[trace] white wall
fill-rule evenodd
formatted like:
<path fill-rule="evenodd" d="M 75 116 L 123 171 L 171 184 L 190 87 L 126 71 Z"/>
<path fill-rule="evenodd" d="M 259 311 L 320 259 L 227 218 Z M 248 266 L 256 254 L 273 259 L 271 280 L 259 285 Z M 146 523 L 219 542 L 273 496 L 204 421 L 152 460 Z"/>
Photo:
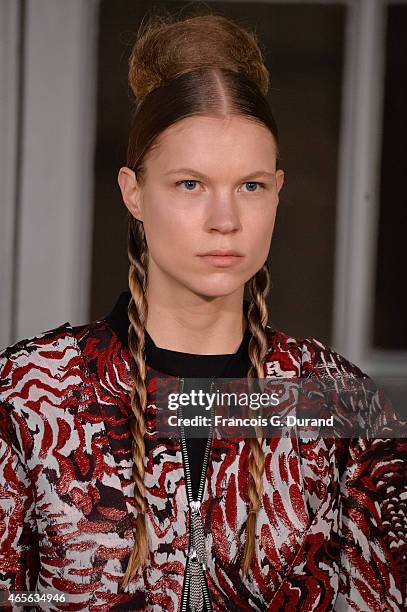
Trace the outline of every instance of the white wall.
<path fill-rule="evenodd" d="M 13 170 L 15 163 L 11 145 L 6 161 L 5 169 L 8 198 L 2 205 L 2 214 L 6 219 L 6 228 L 1 230 L 6 236 L 4 262 L 2 271 L 5 281 L 1 299 L 2 325 L 2 344 L 22 338 L 44 331 L 69 320 L 73 323 L 85 322 L 88 311 L 92 238 L 92 191 L 95 113 L 97 2 L 92 0 L 70 0 L 66 2 L 51 0 L 27 0 L 23 28 L 23 89 L 20 150 L 21 156 L 18 172 L 19 194 L 13 193 Z M 15 122 L 12 110 L 13 102 L 11 97 L 0 104 L 1 126 L 11 118 Z M 0 6 L 1 17 L 15 23 L 14 12 L 20 3 L 10 1 Z M 9 47 L 14 47 L 19 34 L 17 28 L 10 31 Z M 12 200 L 20 215 L 12 217 Z M 12 73 L 12 66 L 5 65 L 8 72 Z M 17 242 L 12 236 L 16 231 Z"/>
<path fill-rule="evenodd" d="M 17 190 L 16 173 L 18 150 L 19 102 L 19 81 L 20 3 L 13 0 L 2 0 L 0 7 L 0 346 L 7 346 L 13 338 L 12 321 L 14 299 L 15 249 L 16 243 L 14 234 L 17 214 Z"/>

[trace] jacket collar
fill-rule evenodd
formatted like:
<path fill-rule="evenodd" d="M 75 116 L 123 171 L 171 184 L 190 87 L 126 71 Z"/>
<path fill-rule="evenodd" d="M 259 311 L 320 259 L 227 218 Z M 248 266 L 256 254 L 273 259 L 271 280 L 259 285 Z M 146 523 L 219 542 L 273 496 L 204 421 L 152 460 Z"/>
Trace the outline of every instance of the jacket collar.
<path fill-rule="evenodd" d="M 153 340 L 145 329 L 145 351 L 147 364 L 154 370 L 167 373 L 174 376 L 178 374 L 177 367 L 181 357 L 187 354 L 168 350 L 164 350 L 156 346 Z M 127 310 L 131 295 L 130 291 L 123 291 L 119 295 L 110 313 L 104 319 L 113 329 L 123 345 L 128 348 L 128 330 L 130 323 Z M 227 364 L 222 377 L 236 377 L 234 378 L 246 377 L 251 364 L 248 351 L 248 348 L 251 336 L 248 325 L 241 343 L 237 351 Z M 182 367 L 184 376 L 193 375 L 188 373 L 189 368 L 193 371 L 200 367 L 204 368 L 207 360 L 205 355 L 190 355 L 187 360 L 184 360 Z M 243 300 L 243 311 L 247 320 L 248 313 L 249 301 Z M 219 355 L 219 361 L 223 358 Z"/>

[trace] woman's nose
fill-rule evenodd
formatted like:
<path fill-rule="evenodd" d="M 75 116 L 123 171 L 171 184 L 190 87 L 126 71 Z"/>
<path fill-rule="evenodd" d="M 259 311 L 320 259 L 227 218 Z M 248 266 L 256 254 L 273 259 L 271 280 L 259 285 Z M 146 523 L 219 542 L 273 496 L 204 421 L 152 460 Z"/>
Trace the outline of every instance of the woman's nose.
<path fill-rule="evenodd" d="M 241 229 L 241 221 L 237 204 L 232 196 L 225 196 L 221 198 L 217 198 L 210 203 L 208 207 L 205 226 L 209 230 L 216 230 L 222 232 L 229 232 Z"/>

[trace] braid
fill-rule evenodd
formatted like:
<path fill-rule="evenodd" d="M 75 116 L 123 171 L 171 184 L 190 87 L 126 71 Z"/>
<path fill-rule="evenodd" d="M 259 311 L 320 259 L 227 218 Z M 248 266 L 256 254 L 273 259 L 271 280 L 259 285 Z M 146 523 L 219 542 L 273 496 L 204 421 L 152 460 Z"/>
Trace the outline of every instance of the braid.
<path fill-rule="evenodd" d="M 140 568 L 150 561 L 150 555 L 145 518 L 147 507 L 145 497 L 145 487 L 144 482 L 145 468 L 144 464 L 145 450 L 144 436 L 145 432 L 145 412 L 147 404 L 147 394 L 145 382 L 146 368 L 144 349 L 144 331 L 147 318 L 148 306 L 146 295 L 147 284 L 148 254 L 143 223 L 129 214 L 128 237 L 128 256 L 130 264 L 128 280 L 131 296 L 128 308 L 129 324 L 129 347 L 132 355 L 131 366 L 131 378 L 133 382 L 131 392 L 131 406 L 133 413 L 130 424 L 132 439 L 132 457 L 133 461 L 132 476 L 134 483 L 134 500 L 138 511 L 133 529 L 135 542 L 121 586 L 125 587 Z"/>
<path fill-rule="evenodd" d="M 148 310 L 146 294 L 147 286 L 148 252 L 142 223 L 129 214 L 128 244 L 129 272 L 129 285 L 131 296 L 128 308 L 129 324 L 129 346 L 132 357 L 131 364 L 131 378 L 133 382 L 131 393 L 131 406 L 133 414 L 130 424 L 132 439 L 132 456 L 133 460 L 132 475 L 134 483 L 134 500 L 138 511 L 133 529 L 135 540 L 126 571 L 121 582 L 121 588 L 126 587 L 137 571 L 150 561 L 150 555 L 145 518 L 146 510 L 144 477 L 145 469 L 144 465 L 145 449 L 144 439 L 145 429 L 145 412 L 147 404 L 147 393 L 145 384 L 146 368 L 144 349 L 144 333 Z M 252 336 L 249 345 L 251 364 L 248 374 L 248 379 L 264 377 L 263 362 L 267 349 L 267 342 L 265 329 L 268 319 L 266 300 L 270 282 L 269 271 L 267 261 L 250 281 L 249 292 L 251 300 L 248 311 L 248 324 Z M 261 507 L 262 489 L 262 477 L 264 469 L 264 456 L 261 446 L 263 441 L 261 428 L 256 428 L 257 438 L 250 438 L 249 473 L 248 495 L 250 502 L 250 508 L 246 526 L 246 540 L 243 558 L 243 574 L 247 575 L 255 549 L 256 514 Z"/>
<path fill-rule="evenodd" d="M 263 361 L 268 348 L 265 328 L 268 321 L 268 313 L 266 299 L 270 285 L 270 274 L 267 260 L 262 268 L 251 278 L 249 286 L 250 302 L 248 313 L 248 323 L 251 334 L 249 346 L 249 353 L 251 364 L 248 374 L 249 381 L 254 378 L 264 379 Z M 246 539 L 243 560 L 243 575 L 247 576 L 255 550 L 255 534 L 257 513 L 261 506 L 262 494 L 262 477 L 264 469 L 264 454 L 262 448 L 263 439 L 261 426 L 254 428 L 258 437 L 249 439 L 250 446 L 248 496 L 251 503 L 246 525 Z"/>

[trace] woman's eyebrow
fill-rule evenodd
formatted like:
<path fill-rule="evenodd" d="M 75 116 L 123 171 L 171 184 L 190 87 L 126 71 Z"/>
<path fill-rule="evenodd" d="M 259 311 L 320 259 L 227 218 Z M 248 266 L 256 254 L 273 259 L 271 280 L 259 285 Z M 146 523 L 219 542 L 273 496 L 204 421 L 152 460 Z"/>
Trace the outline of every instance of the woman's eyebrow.
<path fill-rule="evenodd" d="M 165 172 L 165 176 L 172 174 L 186 174 L 195 176 L 206 180 L 210 180 L 208 176 L 198 171 L 191 168 L 180 168 L 176 169 L 172 169 Z M 263 177 L 268 178 L 274 178 L 276 174 L 263 170 L 257 170 L 247 175 L 239 180 L 245 181 L 250 179 Z"/>

